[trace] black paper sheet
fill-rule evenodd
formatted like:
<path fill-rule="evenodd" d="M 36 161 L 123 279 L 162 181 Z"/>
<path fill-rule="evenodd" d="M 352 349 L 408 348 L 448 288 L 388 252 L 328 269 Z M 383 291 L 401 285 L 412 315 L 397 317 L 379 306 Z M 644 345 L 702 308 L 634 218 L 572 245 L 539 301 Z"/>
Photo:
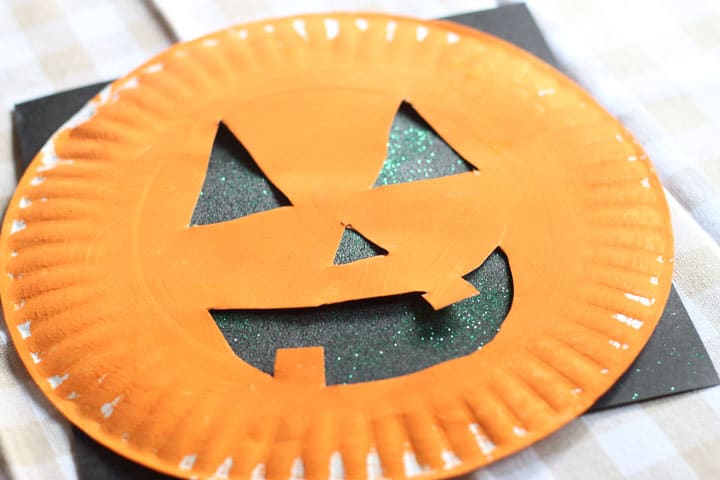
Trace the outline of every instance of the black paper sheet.
<path fill-rule="evenodd" d="M 645 348 L 627 372 L 610 391 L 601 398 L 591 410 L 597 410 L 715 385 L 720 382 L 704 347 L 677 293 L 673 287 L 660 323 Z M 18 178 L 52 133 L 107 83 L 99 83 L 16 105 L 14 119 L 20 156 L 15 160 Z M 525 5 L 515 4 L 490 10 L 455 16 L 448 19 L 488 32 L 512 42 L 557 67 L 556 61 Z M 74 453 L 79 476 L 83 479 L 156 479 L 169 478 L 125 459 L 103 447 L 78 430 L 74 429 Z"/>

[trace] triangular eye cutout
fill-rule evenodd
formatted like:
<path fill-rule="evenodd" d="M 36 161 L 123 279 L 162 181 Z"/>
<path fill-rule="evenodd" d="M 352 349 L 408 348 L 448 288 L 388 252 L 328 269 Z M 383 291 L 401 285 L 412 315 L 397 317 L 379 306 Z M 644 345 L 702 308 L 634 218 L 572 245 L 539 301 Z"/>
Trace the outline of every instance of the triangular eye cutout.
<path fill-rule="evenodd" d="M 403 102 L 399 108 L 396 116 L 392 124 L 387 145 L 387 155 L 381 171 L 375 182 L 374 187 L 386 185 L 410 182 L 453 175 L 472 171 L 476 169 L 451 148 L 418 113 L 409 103 Z"/>
<path fill-rule="evenodd" d="M 291 204 L 285 195 L 273 185 L 260 169 L 248 151 L 224 124 L 220 122 L 213 144 L 205 180 L 191 219 L 191 225 L 198 225 L 218 223 Z"/>
<path fill-rule="evenodd" d="M 388 253 L 385 249 L 375 244 L 350 227 L 346 227 L 335 255 L 334 264 L 338 265 L 351 263 L 366 258 L 382 255 L 387 255 Z"/>

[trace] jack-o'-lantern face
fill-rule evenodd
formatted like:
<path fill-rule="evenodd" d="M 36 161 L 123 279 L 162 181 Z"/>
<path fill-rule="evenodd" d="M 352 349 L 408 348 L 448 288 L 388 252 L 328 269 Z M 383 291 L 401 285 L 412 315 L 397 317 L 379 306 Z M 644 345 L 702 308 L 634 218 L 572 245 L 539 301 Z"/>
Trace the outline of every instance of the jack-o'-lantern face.
<path fill-rule="evenodd" d="M 389 129 L 403 98 L 401 92 L 379 92 L 380 84 L 355 89 L 345 85 L 280 92 L 275 90 L 229 107 L 220 118 L 246 147 L 260 167 L 292 205 L 217 224 L 196 226 L 168 235 L 179 226 L 170 222 L 169 212 L 156 218 L 154 208 L 149 219 L 154 229 L 141 228 L 140 238 L 146 254 L 141 261 L 150 279 L 161 279 L 164 289 L 194 292 L 207 308 L 239 308 L 262 309 L 312 306 L 419 291 L 436 310 L 479 293 L 462 277 L 478 267 L 499 244 L 513 202 L 498 201 L 509 188 L 527 183 L 527 176 L 488 149 L 467 160 L 476 168 L 466 173 L 408 183 L 373 187 L 383 166 Z M 173 184 L 159 183 L 147 193 L 149 203 L 157 197 L 188 195 L 188 203 L 178 202 L 178 206 L 190 207 L 176 214 L 182 228 L 187 225 L 203 176 L 218 120 L 210 118 L 204 126 L 195 118 L 187 128 L 196 131 L 185 146 L 173 137 L 150 154 L 168 159 L 182 154 L 177 148 L 194 149 L 204 162 L 194 159 L 195 169 L 174 161 L 157 175 L 166 176 Z M 387 254 L 341 265 L 333 263 L 343 232 L 349 227 L 385 250 Z M 438 112 L 437 127 L 443 135 L 446 122 L 458 122 L 465 112 Z M 445 134 L 451 145 L 464 142 L 450 130 Z M 192 183 L 178 193 L 178 184 L 188 183 L 180 176 L 192 177 Z M 167 279 L 178 279 L 173 287 Z M 476 235 L 482 224 L 483 235 Z"/>
<path fill-rule="evenodd" d="M 505 256 L 499 251 L 491 255 L 482 266 L 462 277 L 480 293 L 436 311 L 417 292 L 304 308 L 210 310 L 234 352 L 245 361 L 270 375 L 274 373 L 275 353 L 277 349 L 322 346 L 324 350 L 326 383 L 330 385 L 375 380 L 415 372 L 444 361 L 472 353 L 493 338 L 510 307 L 512 292 L 510 274 Z M 292 204 L 263 174 L 250 154 L 225 126 L 221 124 L 215 139 L 205 180 L 190 225 L 220 223 Z M 373 186 L 393 185 L 471 172 L 475 169 L 456 154 L 408 104 L 400 107 L 390 129 L 385 162 Z M 335 254 L 334 264 L 346 264 L 389 253 L 347 226 Z M 282 232 L 291 244 L 293 240 L 292 233 Z M 306 249 L 313 250 L 315 245 L 305 245 Z"/>
<path fill-rule="evenodd" d="M 460 473 L 510 453 L 551 432 L 588 407 L 619 376 L 643 346 L 659 316 L 670 284 L 672 244 L 664 198 L 645 156 L 628 134 L 573 84 L 548 67 L 495 39 L 455 26 L 379 16 L 300 17 L 233 29 L 174 48 L 111 86 L 47 145 L 22 181 L 7 216 L 0 251 L 9 277 L 2 282 L 3 303 L 20 354 L 41 362 L 28 362 L 30 373 L 59 409 L 96 439 L 140 462 L 172 474 L 246 478 L 369 478 L 438 477 Z M 497 337 L 481 350 L 402 377 L 345 385 L 326 386 L 322 348 L 278 349 L 273 377 L 260 371 L 233 355 L 208 310 L 297 308 L 416 293 L 437 310 L 479 293 L 466 279 L 498 246 L 506 253 L 513 274 L 513 305 Z M 193 211 L 206 176 L 209 154 L 220 122 L 230 130 L 289 204 L 220 223 L 192 224 Z M 417 181 L 376 185 L 386 156 L 389 127 L 402 101 L 407 101 L 470 166 L 465 172 Z M 337 248 L 348 227 L 376 245 L 382 254 L 347 263 L 336 262 Z"/>

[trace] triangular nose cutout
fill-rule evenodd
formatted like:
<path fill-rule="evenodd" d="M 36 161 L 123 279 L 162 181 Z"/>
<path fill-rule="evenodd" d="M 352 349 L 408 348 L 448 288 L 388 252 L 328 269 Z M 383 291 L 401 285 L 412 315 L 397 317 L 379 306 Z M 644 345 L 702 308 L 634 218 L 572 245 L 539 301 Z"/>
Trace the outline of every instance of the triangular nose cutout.
<path fill-rule="evenodd" d="M 338 265 L 351 263 L 363 259 L 381 255 L 387 255 L 388 253 L 385 249 L 375 244 L 350 227 L 346 227 L 335 255 L 334 264 Z"/>
<path fill-rule="evenodd" d="M 271 183 L 261 170 L 251 155 L 224 123 L 220 122 L 211 151 L 205 180 L 191 219 L 191 225 L 203 225 L 223 222 L 279 207 L 292 205 L 287 197 Z"/>
<path fill-rule="evenodd" d="M 375 182 L 374 187 L 392 184 L 404 183 L 459 174 L 476 170 L 474 166 L 461 157 L 456 151 L 444 141 L 428 122 L 424 120 L 409 103 L 403 101 L 392 124 L 387 146 L 387 155 L 380 173 Z"/>

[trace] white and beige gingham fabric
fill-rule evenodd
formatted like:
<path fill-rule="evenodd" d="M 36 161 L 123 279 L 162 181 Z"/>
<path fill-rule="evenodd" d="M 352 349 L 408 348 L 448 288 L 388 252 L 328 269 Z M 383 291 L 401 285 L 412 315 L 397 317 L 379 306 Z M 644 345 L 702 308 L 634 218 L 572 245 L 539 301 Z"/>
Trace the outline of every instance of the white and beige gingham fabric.
<path fill-rule="evenodd" d="M 667 189 L 676 237 L 675 283 L 717 368 L 720 362 L 720 2 L 696 0 L 530 0 L 530 6 L 565 70 L 595 95 L 605 107 L 621 119 L 646 147 Z M 347 1 L 237 0 L 155 0 L 152 5 L 136 0 L 3 0 L 0 4 L 0 98 L 5 111 L 0 114 L 0 204 L 5 205 L 14 185 L 9 111 L 14 103 L 58 90 L 111 78 L 130 69 L 175 39 L 188 39 L 233 23 L 303 12 L 329 10 L 374 10 L 432 18 L 493 6 L 497 1 L 445 0 L 351 0 Z M 474 474 L 470 479 L 720 479 L 720 387 L 584 416 L 533 447 Z M 38 394 L 21 367 L 0 321 L 0 478 L 47 479 L 75 478 L 65 423 Z"/>
<path fill-rule="evenodd" d="M 142 0 L 0 0 L 0 99 L 2 110 L 0 114 L 0 208 L 3 212 L 15 185 L 10 111 L 14 104 L 58 91 L 113 78 L 124 73 L 166 47 L 171 42 Z M 68 425 L 41 396 L 28 377 L 9 341 L 4 321 L 0 321 L 0 478 L 19 479 L 75 479 L 76 474 L 68 443 Z"/>

